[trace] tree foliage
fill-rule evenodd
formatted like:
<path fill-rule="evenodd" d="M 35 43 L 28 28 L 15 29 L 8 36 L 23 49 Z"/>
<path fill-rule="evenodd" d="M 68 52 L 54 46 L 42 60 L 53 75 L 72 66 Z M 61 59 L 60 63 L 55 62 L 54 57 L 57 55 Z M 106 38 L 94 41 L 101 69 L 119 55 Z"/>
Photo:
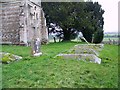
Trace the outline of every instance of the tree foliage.
<path fill-rule="evenodd" d="M 98 2 L 92 3 L 94 2 L 88 2 L 90 3 L 86 3 L 86 7 L 87 6 L 85 10 L 87 11 L 85 12 L 91 13 L 90 23 L 92 23 L 88 25 L 91 27 L 88 28 L 86 32 L 88 31 L 90 33 L 88 30 L 90 30 L 92 35 L 89 36 L 91 37 L 95 40 L 93 40 L 94 43 L 100 43 L 103 39 L 103 35 L 104 37 L 103 32 L 104 18 L 101 16 L 104 14 L 104 10 L 102 10 L 101 5 L 98 4 Z M 91 38 L 86 38 L 87 40 L 91 42 L 91 40 L 92 42 Z M 89 34 L 85 34 L 85 36 L 87 35 Z M 93 36 L 95 37 L 92 37 Z"/>
<path fill-rule="evenodd" d="M 93 34 L 99 35 L 95 33 L 99 32 L 97 31 L 99 30 L 103 30 L 103 23 L 104 25 L 102 14 L 103 16 L 104 10 L 101 9 L 101 5 L 99 5 L 96 1 L 95 3 L 91 2 L 42 2 L 42 6 L 45 13 L 45 17 L 46 17 L 48 28 L 50 25 L 50 23 L 54 23 L 62 28 L 64 36 L 63 40 L 65 40 L 63 41 L 69 40 L 74 37 L 75 37 L 75 32 L 77 31 L 81 31 L 88 42 L 92 42 L 92 38 Z M 98 36 L 94 37 L 94 40 L 96 37 Z M 101 42 L 101 41 L 102 40 L 98 41 Z M 95 39 L 94 42 L 96 41 Z M 101 34 L 103 34 L 102 32 Z"/>

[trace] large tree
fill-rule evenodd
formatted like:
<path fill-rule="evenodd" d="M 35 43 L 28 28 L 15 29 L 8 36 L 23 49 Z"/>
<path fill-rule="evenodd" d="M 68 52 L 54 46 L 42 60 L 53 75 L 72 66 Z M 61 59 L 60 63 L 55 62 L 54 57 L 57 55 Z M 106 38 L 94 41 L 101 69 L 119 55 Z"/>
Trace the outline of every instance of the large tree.
<path fill-rule="evenodd" d="M 86 6 L 85 11 L 89 13 L 90 14 L 92 15 L 90 15 L 91 19 L 90 17 L 88 21 L 90 22 L 90 23 L 84 31 L 83 29 L 83 33 L 85 37 L 89 42 L 93 41 L 94 43 L 100 43 L 102 41 L 104 33 L 103 35 L 103 31 L 104 19 L 102 16 L 104 14 L 104 10 L 100 7 L 102 6 L 97 3 L 99 2 L 92 3 L 94 2 L 89 2 L 85 4 L 87 5 Z M 86 36 L 90 35 L 89 36 L 89 37 Z M 93 40 L 92 39 L 93 37 Z"/>
<path fill-rule="evenodd" d="M 47 25 L 50 26 L 50 23 L 54 23 L 62 28 L 64 36 L 63 40 L 66 41 L 66 40 L 70 40 L 73 36 L 76 30 L 78 30 L 82 31 L 82 32 L 84 36 L 87 40 L 87 41 L 91 42 L 92 41 L 92 37 L 94 33 L 98 30 L 98 27 L 96 22 L 100 23 L 102 22 L 97 22 L 102 19 L 98 19 L 99 9 L 96 10 L 96 9 L 92 7 L 97 7 L 98 9 L 99 5 L 98 3 L 93 3 L 89 2 L 85 3 L 81 2 L 43 2 L 42 5 L 43 9 L 45 13 L 45 16 L 47 20 Z M 100 6 L 100 10 L 102 10 L 101 8 Z M 103 22 L 102 25 L 103 27 Z M 101 27 L 100 24 L 99 26 Z M 90 9 L 89 7 L 90 5 Z M 100 16 L 99 18 L 101 18 Z"/>

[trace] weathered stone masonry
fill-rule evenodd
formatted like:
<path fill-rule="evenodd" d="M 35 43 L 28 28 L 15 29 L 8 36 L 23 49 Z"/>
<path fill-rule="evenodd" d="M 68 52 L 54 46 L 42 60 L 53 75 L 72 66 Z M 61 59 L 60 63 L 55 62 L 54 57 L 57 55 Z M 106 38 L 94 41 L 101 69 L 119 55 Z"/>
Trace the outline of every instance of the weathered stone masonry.
<path fill-rule="evenodd" d="M 44 16 L 44 13 L 41 7 L 41 5 L 35 2 L 33 2 L 29 0 L 18 0 L 20 1 L 16 1 L 8 2 L 9 1 L 0 2 L 0 3 L 2 7 L 2 9 L 0 13 L 0 17 L 2 20 L 2 28 L 1 26 L 2 32 L 1 31 L 2 35 L 2 43 L 7 43 L 18 44 L 23 43 L 27 45 L 28 45 L 29 42 L 32 42 L 30 41 L 36 38 L 39 38 L 41 41 L 42 42 L 46 40 L 47 42 L 48 38 L 48 34 L 46 24 L 46 20 Z"/>

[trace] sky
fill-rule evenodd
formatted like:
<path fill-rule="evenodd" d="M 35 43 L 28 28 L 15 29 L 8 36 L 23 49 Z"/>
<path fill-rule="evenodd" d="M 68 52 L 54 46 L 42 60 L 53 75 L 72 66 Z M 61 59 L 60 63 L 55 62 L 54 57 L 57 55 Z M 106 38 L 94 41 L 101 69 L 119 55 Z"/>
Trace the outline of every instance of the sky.
<path fill-rule="evenodd" d="M 105 33 L 106 32 L 118 32 L 118 3 L 120 0 L 92 0 L 94 3 L 94 1 L 98 1 L 98 3 L 103 7 L 101 8 L 105 10 L 104 16 L 103 14 L 104 20 L 104 29 L 103 27 Z"/>

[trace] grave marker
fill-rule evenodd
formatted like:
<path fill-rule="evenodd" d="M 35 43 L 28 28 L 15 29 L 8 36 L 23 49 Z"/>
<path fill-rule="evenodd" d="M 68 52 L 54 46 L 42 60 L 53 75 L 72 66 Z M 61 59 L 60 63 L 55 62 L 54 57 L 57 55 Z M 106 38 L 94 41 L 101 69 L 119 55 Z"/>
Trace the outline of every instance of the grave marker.
<path fill-rule="evenodd" d="M 42 55 L 42 54 L 40 50 L 41 44 L 40 43 L 40 39 L 38 38 L 35 39 L 34 38 L 31 44 L 32 48 L 32 55 L 34 56 L 38 56 Z"/>

